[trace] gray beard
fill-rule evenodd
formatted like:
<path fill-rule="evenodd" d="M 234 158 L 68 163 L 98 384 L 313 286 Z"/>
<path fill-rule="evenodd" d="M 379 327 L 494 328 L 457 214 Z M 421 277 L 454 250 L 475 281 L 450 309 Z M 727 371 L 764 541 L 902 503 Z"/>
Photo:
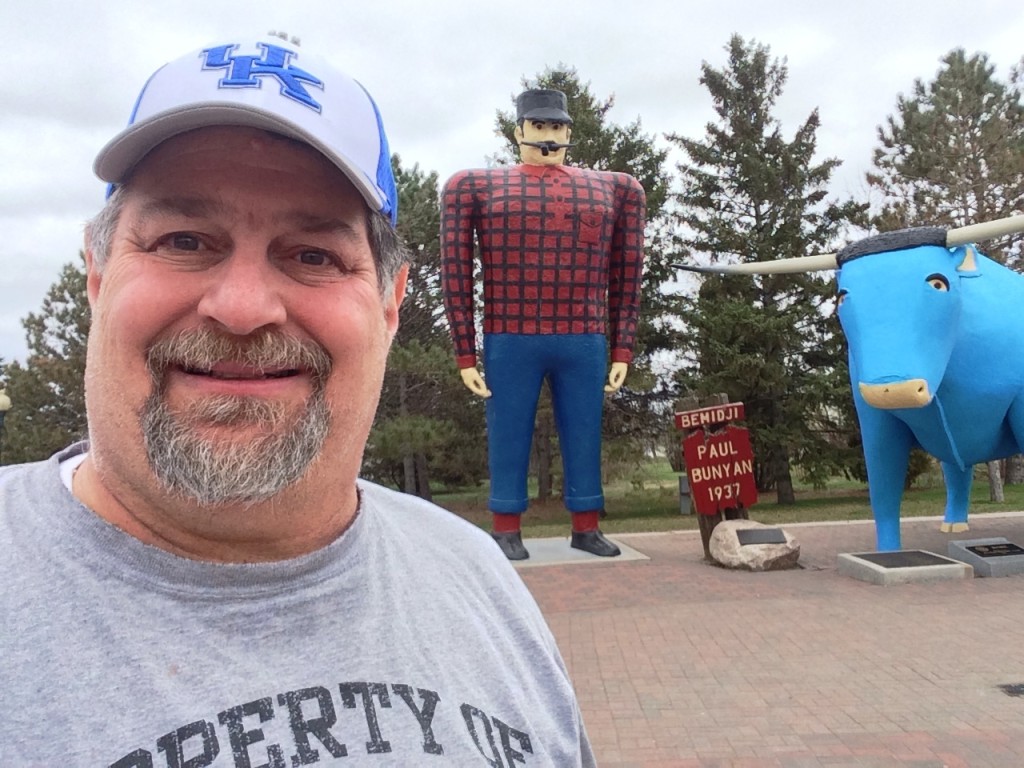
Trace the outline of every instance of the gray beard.
<path fill-rule="evenodd" d="M 321 388 L 307 399 L 303 411 L 287 426 L 283 406 L 256 399 L 221 396 L 200 401 L 186 416 L 173 413 L 160 394 L 155 393 L 148 398 L 142 414 L 142 430 L 149 463 L 157 478 L 167 490 L 203 505 L 231 503 L 255 504 L 273 497 L 300 479 L 320 453 L 329 430 L 330 413 Z M 243 442 L 204 437 L 199 431 L 202 424 L 228 425 L 252 425 L 271 429 L 266 434 Z"/>
<path fill-rule="evenodd" d="M 151 353 L 149 362 L 155 390 L 147 399 L 140 415 L 145 448 L 151 469 L 166 490 L 205 506 L 229 503 L 253 504 L 268 500 L 302 478 L 322 450 L 330 427 L 331 417 L 325 394 L 325 380 L 331 364 L 325 354 L 314 346 L 267 334 L 250 344 L 242 345 L 204 331 L 195 331 L 160 344 Z M 221 395 L 205 398 L 191 405 L 185 413 L 174 413 L 166 402 L 160 364 L 162 359 L 214 359 L 231 349 L 238 349 L 234 356 L 252 361 L 263 359 L 272 361 L 303 360 L 313 368 L 313 390 L 300 412 L 289 417 L 286 405 L 257 398 Z M 262 434 L 242 442 L 228 436 L 204 437 L 203 427 L 234 426 L 257 427 Z"/>

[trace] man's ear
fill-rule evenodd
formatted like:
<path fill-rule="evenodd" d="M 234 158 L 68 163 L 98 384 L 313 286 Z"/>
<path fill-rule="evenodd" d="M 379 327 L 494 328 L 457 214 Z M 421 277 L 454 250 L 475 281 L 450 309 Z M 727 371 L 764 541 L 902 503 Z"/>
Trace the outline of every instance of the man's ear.
<path fill-rule="evenodd" d="M 525 138 L 525 136 L 521 126 L 517 125 L 514 130 L 514 138 L 517 143 L 521 143 Z"/>
<path fill-rule="evenodd" d="M 566 131 L 566 143 L 569 143 L 571 139 L 572 131 L 572 130 L 571 126 L 567 126 Z"/>
<path fill-rule="evenodd" d="M 86 266 L 87 290 L 87 297 L 91 308 L 94 308 L 99 294 L 101 279 L 101 274 L 94 255 L 92 251 L 88 246 L 89 237 L 87 232 L 86 237 L 86 246 L 84 250 Z"/>
<path fill-rule="evenodd" d="M 408 275 L 410 268 L 410 264 L 404 264 L 399 270 L 395 278 L 394 295 L 396 306 L 400 307 L 405 297 L 407 284 Z"/>
<path fill-rule="evenodd" d="M 386 320 L 390 335 L 392 338 L 397 330 L 399 321 L 399 309 L 405 297 L 409 269 L 409 265 L 405 264 L 399 270 L 394 279 L 391 295 L 385 297 L 386 302 L 385 313 Z"/>

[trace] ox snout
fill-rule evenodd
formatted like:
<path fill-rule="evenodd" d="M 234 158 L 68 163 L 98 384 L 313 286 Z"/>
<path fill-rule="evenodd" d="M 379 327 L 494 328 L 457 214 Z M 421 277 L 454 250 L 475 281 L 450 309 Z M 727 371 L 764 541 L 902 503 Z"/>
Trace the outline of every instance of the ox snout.
<path fill-rule="evenodd" d="M 919 408 L 928 405 L 932 399 L 926 379 L 910 379 L 909 380 L 879 384 L 873 384 L 859 383 L 859 390 L 864 400 L 871 406 L 882 409 Z"/>

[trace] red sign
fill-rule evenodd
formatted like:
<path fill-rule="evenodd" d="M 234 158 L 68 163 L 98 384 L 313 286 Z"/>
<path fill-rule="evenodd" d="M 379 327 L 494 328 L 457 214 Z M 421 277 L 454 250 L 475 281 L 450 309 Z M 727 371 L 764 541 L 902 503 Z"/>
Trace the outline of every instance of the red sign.
<path fill-rule="evenodd" d="M 715 406 L 682 412 L 676 412 L 675 417 L 676 427 L 680 429 L 693 429 L 709 425 L 741 420 L 745 417 L 743 403 L 730 403 L 719 406 Z"/>
<path fill-rule="evenodd" d="M 757 492 L 753 474 L 753 453 L 748 430 L 741 427 L 729 426 L 720 432 L 708 433 L 703 430 L 696 430 L 683 440 L 683 451 L 693 501 L 698 514 L 714 515 L 726 509 L 748 508 L 757 503 Z M 721 407 L 731 408 L 735 405 Z"/>

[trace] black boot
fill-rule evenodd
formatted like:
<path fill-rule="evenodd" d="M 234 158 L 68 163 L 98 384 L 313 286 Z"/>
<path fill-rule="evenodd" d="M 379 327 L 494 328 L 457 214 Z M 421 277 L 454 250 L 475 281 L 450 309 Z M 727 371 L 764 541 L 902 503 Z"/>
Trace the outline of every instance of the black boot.
<path fill-rule="evenodd" d="M 512 532 L 508 533 L 492 533 L 491 535 L 498 544 L 507 559 L 515 561 L 528 559 L 530 556 L 522 541 L 521 532 Z"/>
<path fill-rule="evenodd" d="M 571 547 L 588 552 L 595 555 L 603 557 L 614 557 L 621 554 L 620 548 L 610 541 L 598 530 L 584 532 L 572 532 Z"/>

